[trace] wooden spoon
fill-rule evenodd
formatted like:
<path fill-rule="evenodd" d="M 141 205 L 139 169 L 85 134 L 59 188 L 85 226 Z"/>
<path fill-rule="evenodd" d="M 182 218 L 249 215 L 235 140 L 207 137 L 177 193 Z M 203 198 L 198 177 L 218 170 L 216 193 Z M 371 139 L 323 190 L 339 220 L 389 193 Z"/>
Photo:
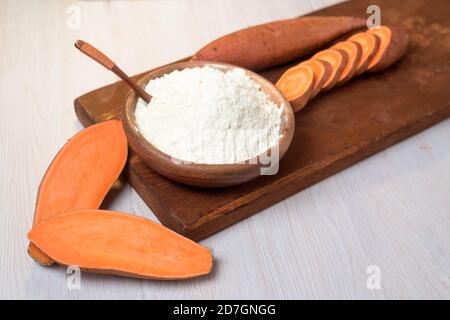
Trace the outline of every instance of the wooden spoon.
<path fill-rule="evenodd" d="M 88 43 L 78 39 L 75 43 L 75 47 L 83 53 L 105 67 L 107 69 L 113 72 L 129 85 L 139 97 L 143 99 L 148 105 L 152 97 L 141 87 L 135 82 L 124 72 L 110 59 L 104 54 L 99 50 Z"/>

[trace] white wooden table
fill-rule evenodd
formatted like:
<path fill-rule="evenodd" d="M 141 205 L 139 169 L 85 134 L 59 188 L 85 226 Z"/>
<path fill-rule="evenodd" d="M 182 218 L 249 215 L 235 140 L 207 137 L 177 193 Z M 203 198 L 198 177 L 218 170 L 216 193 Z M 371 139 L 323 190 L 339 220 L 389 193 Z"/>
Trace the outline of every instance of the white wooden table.
<path fill-rule="evenodd" d="M 206 278 L 181 282 L 164 282 L 146 281 L 83 273 L 80 290 L 69 290 L 66 285 L 67 276 L 63 267 L 45 268 L 38 265 L 27 255 L 27 232 L 32 224 L 35 197 L 40 180 L 53 156 L 66 140 L 81 128 L 73 111 L 73 99 L 82 93 L 117 80 L 114 76 L 77 52 L 72 45 L 79 38 L 92 42 L 109 54 L 131 75 L 192 54 L 196 49 L 218 36 L 249 25 L 299 15 L 330 4 L 332 0 L 278 0 L 106 1 L 0 1 L 0 94 L 2 115 L 0 124 L 0 298 L 63 299 L 94 298 L 167 299 L 188 298 L 200 299 L 223 298 L 375 298 L 450 298 L 450 119 L 422 133 L 382 152 L 202 242 L 214 250 L 215 262 L 214 272 Z M 138 214 L 154 220 L 154 215 L 131 188 L 127 187 L 108 208 Z"/>

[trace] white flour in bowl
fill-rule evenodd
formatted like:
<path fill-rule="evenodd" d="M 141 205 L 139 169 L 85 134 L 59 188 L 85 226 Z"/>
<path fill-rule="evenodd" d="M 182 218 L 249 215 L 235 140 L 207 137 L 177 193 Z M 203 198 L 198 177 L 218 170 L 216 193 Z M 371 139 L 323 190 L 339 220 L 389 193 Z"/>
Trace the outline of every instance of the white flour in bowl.
<path fill-rule="evenodd" d="M 209 67 L 183 69 L 182 71 L 175 71 L 160 78 L 150 81 L 145 89 L 153 98 L 148 105 L 140 98 L 136 107 L 135 116 L 136 122 L 141 133 L 150 143 L 163 152 L 177 159 L 206 164 L 225 164 L 241 162 L 253 158 L 276 145 L 280 137 L 280 129 L 282 112 L 281 108 L 272 102 L 267 94 L 261 90 L 260 85 L 246 75 L 244 70 L 236 68 L 231 71 L 225 72 Z"/>

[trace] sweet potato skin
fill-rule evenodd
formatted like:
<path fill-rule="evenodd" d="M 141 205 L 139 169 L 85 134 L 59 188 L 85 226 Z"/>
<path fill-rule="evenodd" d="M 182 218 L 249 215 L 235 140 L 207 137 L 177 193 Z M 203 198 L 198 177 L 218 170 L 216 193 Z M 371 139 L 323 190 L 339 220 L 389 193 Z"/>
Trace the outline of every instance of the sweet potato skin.
<path fill-rule="evenodd" d="M 148 279 L 165 280 L 185 279 L 208 274 L 212 267 L 212 256 L 210 250 L 190 240 L 159 224 L 144 218 L 124 213 L 102 210 L 81 210 L 58 215 L 43 222 L 33 228 L 28 235 L 29 239 L 40 249 L 61 265 L 77 265 L 83 270 L 99 273 Z"/>
<path fill-rule="evenodd" d="M 272 22 L 247 28 L 224 36 L 212 42 L 201 49 L 194 55 L 193 59 L 223 62 L 233 64 L 256 71 L 285 63 L 310 54 L 324 46 L 333 40 L 351 31 L 365 26 L 365 20 L 360 18 L 344 16 L 340 17 L 303 17 Z"/>
<path fill-rule="evenodd" d="M 403 30 L 405 29 L 395 26 L 387 26 L 391 31 L 391 40 L 388 46 L 384 51 L 380 60 L 372 67 L 367 70 L 367 72 L 372 73 L 383 71 L 385 70 L 398 61 L 406 54 L 409 44 L 409 38 L 408 34 Z M 374 36 L 379 37 L 376 32 L 377 31 L 372 29 L 367 32 L 371 32 Z M 383 28 L 387 28 L 384 25 Z"/>
<path fill-rule="evenodd" d="M 31 242 L 30 241 L 27 251 L 30 257 L 32 257 L 35 261 L 41 265 L 46 266 L 51 266 L 54 262 L 53 260 L 44 253 L 37 247 Z"/>

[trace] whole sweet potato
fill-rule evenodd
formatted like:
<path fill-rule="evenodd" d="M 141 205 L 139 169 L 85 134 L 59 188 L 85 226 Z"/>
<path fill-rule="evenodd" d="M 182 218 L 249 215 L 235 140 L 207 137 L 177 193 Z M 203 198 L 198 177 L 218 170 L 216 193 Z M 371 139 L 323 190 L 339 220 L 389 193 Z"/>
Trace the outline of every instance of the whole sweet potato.
<path fill-rule="evenodd" d="M 333 40 L 351 31 L 365 26 L 365 20 L 359 18 L 342 16 L 340 17 L 303 17 L 273 22 L 250 27 L 224 36 L 212 42 L 201 49 L 194 55 L 193 59 L 230 63 L 256 71 L 291 61 L 310 54 L 324 46 Z"/>

